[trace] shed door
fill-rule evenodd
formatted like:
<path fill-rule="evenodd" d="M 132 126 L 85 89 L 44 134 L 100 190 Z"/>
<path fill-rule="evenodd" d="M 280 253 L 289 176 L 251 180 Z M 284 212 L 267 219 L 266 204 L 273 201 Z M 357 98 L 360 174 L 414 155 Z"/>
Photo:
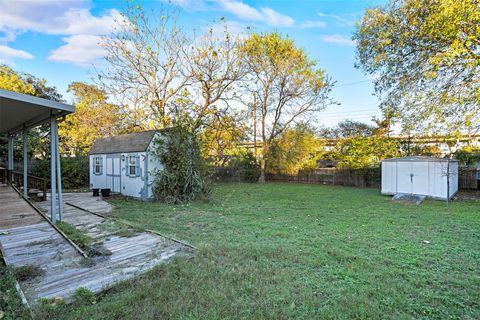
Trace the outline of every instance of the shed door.
<path fill-rule="evenodd" d="M 112 192 L 120 192 L 121 176 L 121 166 L 120 157 L 114 156 L 116 157 L 107 157 L 106 168 L 107 188 L 110 188 Z"/>
<path fill-rule="evenodd" d="M 404 193 L 408 194 L 413 192 L 413 187 L 410 174 L 412 173 L 412 162 L 400 161 L 398 162 L 397 163 L 397 192 L 400 193 Z"/>
<path fill-rule="evenodd" d="M 416 194 L 423 195 L 429 195 L 429 183 L 428 179 L 429 175 L 429 166 L 427 162 L 404 162 L 400 161 L 398 164 L 398 193 Z"/>
<path fill-rule="evenodd" d="M 412 164 L 413 184 L 413 194 L 426 195 L 430 195 L 429 186 L 429 162 L 417 162 Z"/>

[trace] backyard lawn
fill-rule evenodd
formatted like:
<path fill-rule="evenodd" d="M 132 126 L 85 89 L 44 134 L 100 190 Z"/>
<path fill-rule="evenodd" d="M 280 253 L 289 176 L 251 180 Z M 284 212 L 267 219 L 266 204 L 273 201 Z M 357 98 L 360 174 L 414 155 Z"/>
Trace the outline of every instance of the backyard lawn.
<path fill-rule="evenodd" d="M 92 319 L 304 319 L 354 318 L 369 319 L 449 318 L 480 319 L 480 202 L 454 202 L 448 211 L 444 202 L 428 201 L 420 206 L 394 203 L 374 189 L 274 183 L 270 184 L 222 184 L 215 187 L 212 201 L 173 206 L 158 203 L 119 199 L 111 199 L 118 208 L 113 215 L 186 241 L 200 248 L 194 257 L 180 257 L 134 280 L 121 284 L 101 296 L 95 304 L 76 303 L 68 306 L 42 307 L 35 311 L 39 318 Z"/>

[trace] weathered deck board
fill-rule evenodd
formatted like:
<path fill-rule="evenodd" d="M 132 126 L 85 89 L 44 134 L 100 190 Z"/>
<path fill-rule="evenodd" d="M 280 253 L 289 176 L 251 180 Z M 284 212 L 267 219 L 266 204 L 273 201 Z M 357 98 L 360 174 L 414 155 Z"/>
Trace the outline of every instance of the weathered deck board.
<path fill-rule="evenodd" d="M 41 222 L 43 221 L 42 217 L 26 202 L 15 192 L 10 187 L 0 186 L 0 230 L 3 230 L 16 227 L 29 225 Z"/>
<path fill-rule="evenodd" d="M 47 222 L 10 188 L 0 186 L 0 230 L 9 233 L 0 236 L 0 242 L 5 252 L 5 259 L 8 264 L 16 267 L 29 264 L 37 265 L 45 272 L 43 276 L 21 284 L 29 301 L 44 298 L 62 297 L 69 300 L 77 288 L 84 287 L 96 292 L 112 286 L 119 281 L 128 279 L 146 271 L 178 254 L 188 253 L 188 248 L 161 236 L 146 232 L 138 233 L 130 237 L 121 236 L 116 228 L 102 228 L 101 225 L 109 222 L 100 217 L 65 204 L 64 209 L 64 221 L 73 225 L 93 238 L 95 245 L 100 245 L 112 254 L 110 255 L 92 257 L 90 262 L 86 264 L 84 258 Z M 113 209 L 111 205 L 99 198 L 94 198 L 87 194 L 64 194 L 64 203 L 68 202 L 97 213 L 106 214 Z M 48 214 L 49 202 L 39 203 L 39 207 Z"/>

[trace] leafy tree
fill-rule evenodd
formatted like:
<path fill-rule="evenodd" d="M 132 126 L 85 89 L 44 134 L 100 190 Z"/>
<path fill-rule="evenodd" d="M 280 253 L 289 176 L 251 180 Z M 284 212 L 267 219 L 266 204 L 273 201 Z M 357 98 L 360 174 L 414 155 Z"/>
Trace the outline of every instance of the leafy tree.
<path fill-rule="evenodd" d="M 323 150 L 323 143 L 316 135 L 315 131 L 307 123 L 299 123 L 293 127 L 285 130 L 272 144 L 269 150 L 269 161 L 267 170 L 274 173 L 297 174 L 299 170 L 312 169 L 316 167 L 316 162 Z"/>
<path fill-rule="evenodd" d="M 477 165 L 480 161 L 480 147 L 470 146 L 466 146 L 458 150 L 455 154 L 455 158 L 462 162 L 464 164 L 469 166 L 476 167 Z"/>
<path fill-rule="evenodd" d="M 338 143 L 330 154 L 329 157 L 334 160 L 338 161 L 338 167 L 348 169 L 362 169 L 377 166 L 380 164 L 383 159 L 401 156 L 400 155 L 400 145 L 399 141 L 387 137 L 375 136 L 368 137 L 357 136 L 347 138 Z"/>
<path fill-rule="evenodd" d="M 114 33 L 103 38 L 101 45 L 105 50 L 106 67 L 98 73 L 99 82 L 104 86 L 107 93 L 119 100 L 119 104 L 126 105 L 136 110 L 142 110 L 145 117 L 143 121 L 152 128 L 169 126 L 171 122 L 168 107 L 183 89 L 188 79 L 182 75 L 182 63 L 185 59 L 185 49 L 188 42 L 185 36 L 170 13 L 165 10 L 148 14 L 138 5 L 128 4 L 122 15 L 116 22 L 116 28 Z"/>
<path fill-rule="evenodd" d="M 128 5 L 122 16 L 117 22 L 114 34 L 105 36 L 101 44 L 106 52 L 105 59 L 108 65 L 98 73 L 99 81 L 105 88 L 107 93 L 119 100 L 119 104 L 128 106 L 127 114 L 133 108 L 136 112 L 134 122 L 141 118 L 145 128 L 163 128 L 171 126 L 174 122 L 195 131 L 214 120 L 218 110 L 225 114 L 229 106 L 228 102 L 233 96 L 233 85 L 243 76 L 244 72 L 238 52 L 239 38 L 230 34 L 226 27 L 220 35 L 211 29 L 204 34 L 189 36 L 176 22 L 176 15 L 165 8 L 147 14 L 139 5 Z"/>
<path fill-rule="evenodd" d="M 349 120 L 348 119 L 338 123 L 336 127 L 332 128 L 327 128 L 320 131 L 320 136 L 328 138 L 343 138 L 357 136 L 364 136 L 362 137 L 371 136 L 375 130 L 375 126 L 364 123 L 359 121 Z"/>
<path fill-rule="evenodd" d="M 15 71 L 8 66 L 2 65 L 0 68 L 0 88 L 24 94 L 35 95 L 36 91 L 32 84 L 28 82 L 25 75 Z"/>
<path fill-rule="evenodd" d="M 3 89 L 30 95 L 57 101 L 62 101 L 62 96 L 58 93 L 56 88 L 48 85 L 45 79 L 41 79 L 29 74 L 16 71 L 9 67 L 4 65 L 0 65 L 0 88 Z M 29 130 L 28 139 L 28 143 L 29 157 L 36 156 L 44 159 L 49 153 L 49 131 L 46 124 Z M 16 161 L 22 159 L 23 155 L 21 149 L 22 145 L 21 140 L 22 136 L 17 136 L 15 142 L 14 157 Z M 6 159 L 7 152 L 7 145 L 3 143 L 0 146 L 0 159 Z M 0 139 L 5 140 L 6 136 L 0 136 Z"/>
<path fill-rule="evenodd" d="M 367 10 L 357 28 L 354 38 L 357 42 L 357 55 L 358 65 L 368 74 L 375 76 L 375 89 L 382 101 L 383 111 L 391 112 L 401 120 L 406 131 L 475 132 L 480 129 L 480 11 L 478 1 L 466 0 L 390 0 L 387 5 Z"/>
<path fill-rule="evenodd" d="M 94 86 L 79 82 L 75 82 L 69 85 L 69 90 L 73 93 L 76 110 L 73 114 L 67 116 L 65 120 L 59 124 L 59 133 L 62 138 L 62 149 L 67 150 L 75 154 L 83 155 L 87 154 L 94 142 L 98 139 L 114 135 L 121 131 L 122 121 L 122 117 L 119 106 L 107 102 L 108 98 L 105 92 Z"/>
<path fill-rule="evenodd" d="M 212 122 L 218 121 L 219 116 L 228 114 L 230 107 L 229 102 L 235 98 L 236 91 L 235 86 L 244 76 L 246 71 L 242 61 L 242 57 L 239 51 L 241 41 L 238 35 L 232 35 L 229 31 L 225 23 L 221 32 L 217 32 L 211 27 L 205 35 L 201 35 L 195 42 L 186 55 L 187 62 L 183 71 L 184 76 L 188 78 L 187 85 L 183 93 L 184 108 L 193 120 L 191 126 L 194 131 Z"/>
<path fill-rule="evenodd" d="M 212 164 L 219 166 L 225 166 L 229 160 L 238 150 L 238 144 L 246 139 L 246 125 L 235 115 L 222 115 L 219 112 L 202 131 L 198 134 L 200 142 L 202 157 Z"/>
<path fill-rule="evenodd" d="M 332 102 L 329 95 L 332 85 L 324 70 L 318 68 L 317 62 L 311 59 L 305 51 L 297 47 L 292 39 L 282 36 L 277 32 L 261 34 L 253 34 L 245 40 L 240 52 L 245 56 L 244 62 L 247 67 L 247 73 L 245 87 L 245 96 L 254 96 L 253 110 L 259 120 L 260 132 L 263 147 L 260 163 L 261 169 L 260 182 L 265 182 L 265 172 L 270 154 L 269 149 L 273 142 L 278 137 L 294 123 L 300 120 L 308 120 L 312 114 L 323 109 Z"/>
<path fill-rule="evenodd" d="M 438 145 L 432 145 L 413 143 L 410 141 L 406 141 L 401 143 L 401 151 L 403 156 L 428 156 L 437 157 L 441 156 L 442 152 Z"/>

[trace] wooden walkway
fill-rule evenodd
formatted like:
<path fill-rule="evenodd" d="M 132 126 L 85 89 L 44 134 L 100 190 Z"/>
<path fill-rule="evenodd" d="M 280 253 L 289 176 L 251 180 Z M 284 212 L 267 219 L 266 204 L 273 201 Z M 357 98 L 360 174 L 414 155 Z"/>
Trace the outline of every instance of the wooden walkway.
<path fill-rule="evenodd" d="M 61 297 L 69 301 L 76 289 L 80 287 L 85 287 L 97 293 L 119 282 L 145 272 L 176 255 L 188 253 L 189 248 L 160 236 L 146 232 L 139 232 L 66 204 L 64 204 L 64 221 L 73 225 L 93 239 L 92 248 L 99 254 L 86 259 L 46 221 L 25 202 L 15 191 L 8 187 L 0 187 L 0 243 L 3 248 L 5 261 L 10 265 L 16 267 L 31 265 L 40 267 L 45 272 L 42 276 L 20 283 L 29 303 L 41 298 Z M 108 203 L 86 194 L 64 194 L 64 202 L 73 204 L 94 212 L 107 213 L 113 209 Z M 43 202 L 38 205 L 48 213 L 49 202 Z"/>

